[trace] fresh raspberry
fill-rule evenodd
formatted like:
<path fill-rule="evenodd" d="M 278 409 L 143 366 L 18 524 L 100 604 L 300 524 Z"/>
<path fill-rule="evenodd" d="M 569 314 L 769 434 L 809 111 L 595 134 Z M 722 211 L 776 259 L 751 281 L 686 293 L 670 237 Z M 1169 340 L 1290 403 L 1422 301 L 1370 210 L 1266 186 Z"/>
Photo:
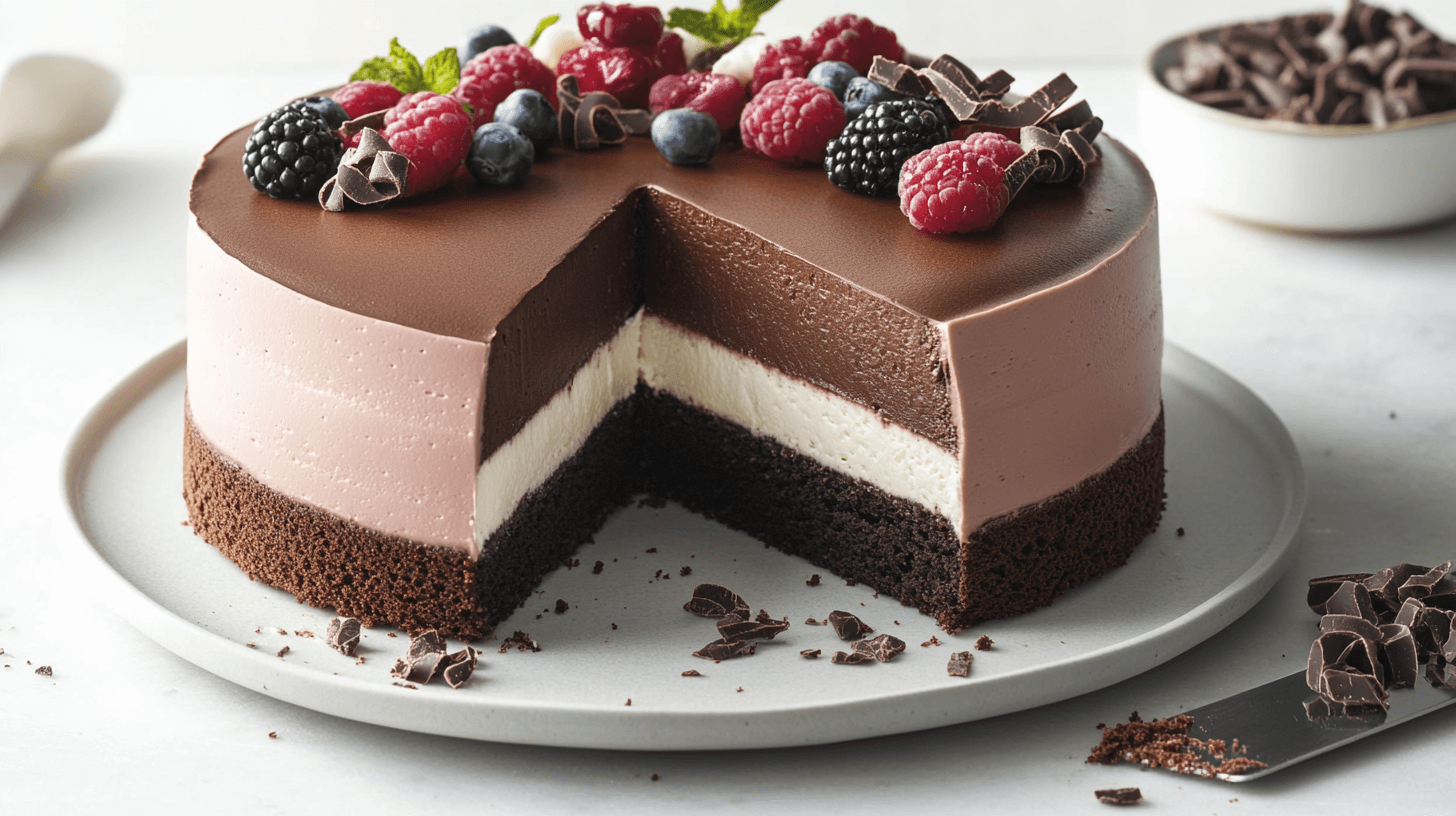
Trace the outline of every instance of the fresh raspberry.
<path fill-rule="evenodd" d="M 868 75 L 874 57 L 878 55 L 899 62 L 904 61 L 904 50 L 893 31 L 875 24 L 870 20 L 850 13 L 839 17 L 827 19 L 810 34 L 809 43 L 816 55 L 810 60 L 811 64 L 824 61 L 840 61 L 848 63 L 863 75 Z"/>
<path fill-rule="evenodd" d="M 469 152 L 474 129 L 471 117 L 467 115 L 458 98 L 422 91 L 406 95 L 386 114 L 383 135 L 393 149 L 409 159 L 406 195 L 416 195 L 435 189 L 454 177 Z"/>
<path fill-rule="evenodd" d="M 830 91 L 802 77 L 771 81 L 745 107 L 740 119 L 743 143 L 749 150 L 777 161 L 789 163 L 822 161 L 827 144 L 845 128 L 846 120 L 843 106 Z"/>
<path fill-rule="evenodd" d="M 1004 183 L 1006 168 L 1023 153 L 1020 147 L 999 134 L 980 133 L 967 140 L 943 143 L 910 158 L 902 168 L 899 185 L 901 208 L 916 228 L 931 233 L 960 233 L 984 231 L 994 225 L 1009 204 L 1009 193 Z"/>
<path fill-rule="evenodd" d="M 771 81 L 790 78 L 805 78 L 817 60 L 818 47 L 807 43 L 801 37 L 790 37 L 767 47 L 754 66 L 752 75 L 751 94 L 756 95 Z"/>
<path fill-rule="evenodd" d="M 357 118 L 372 112 L 392 108 L 402 97 L 403 93 L 390 84 L 377 81 L 354 81 L 343 86 L 332 94 L 332 98 L 341 105 L 351 118 Z"/>
<path fill-rule="evenodd" d="M 659 8 L 648 6 L 634 6 L 627 4 L 594 3 L 583 6 L 577 12 L 578 29 L 584 39 L 597 41 L 608 46 L 633 48 L 649 56 L 661 37 L 664 29 L 664 19 Z"/>
<path fill-rule="evenodd" d="M 723 74 L 703 73 L 687 73 L 663 77 L 651 87 L 650 106 L 653 113 L 679 108 L 686 108 L 710 115 L 716 122 L 721 133 L 726 134 L 738 125 L 740 116 L 747 101 L 743 86 L 734 78 Z"/>
<path fill-rule="evenodd" d="M 594 41 L 589 41 L 581 46 L 562 55 L 558 64 L 558 75 L 576 74 L 582 94 L 601 90 L 612 95 L 626 108 L 646 108 L 650 90 L 651 60 L 641 53 L 629 47 L 608 47 Z"/>
<path fill-rule="evenodd" d="M 459 83 L 450 95 L 472 106 L 474 124 L 478 126 L 493 121 L 495 107 L 513 91 L 522 88 L 536 90 L 549 100 L 555 100 L 555 74 L 532 54 L 531 50 L 523 45 L 514 44 L 493 47 L 475 57 L 462 68 Z"/>
<path fill-rule="evenodd" d="M 652 62 L 651 81 L 655 82 L 664 76 L 688 73 L 688 68 L 683 39 L 676 31 L 669 31 L 661 37 L 652 55 Z"/>

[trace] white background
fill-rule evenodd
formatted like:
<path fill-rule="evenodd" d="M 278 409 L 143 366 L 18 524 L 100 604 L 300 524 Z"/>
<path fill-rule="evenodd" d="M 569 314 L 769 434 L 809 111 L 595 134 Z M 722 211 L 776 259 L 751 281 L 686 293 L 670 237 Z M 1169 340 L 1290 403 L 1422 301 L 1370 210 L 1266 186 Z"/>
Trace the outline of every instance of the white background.
<path fill-rule="evenodd" d="M 1288 424 L 1309 473 L 1310 502 L 1295 564 L 1262 605 L 1210 642 L 1141 677 L 1094 695 L 993 721 L 837 746 L 746 754 L 636 754 L 526 748 L 418 736 L 313 714 L 240 689 L 173 657 L 94 602 L 61 555 L 72 535 L 59 500 L 58 471 L 66 439 L 87 410 L 118 380 L 183 335 L 183 244 L 188 180 L 201 154 L 219 137 L 294 95 L 334 83 L 397 35 L 420 55 L 457 42 L 464 29 L 494 20 L 524 35 L 543 14 L 566 9 L 536 3 L 216 2 L 0 2 L 0 67 L 31 51 L 66 51 L 98 59 L 122 70 L 125 92 L 113 122 L 98 138 L 59 158 L 0 231 L 0 649 L 0 748 L 0 812 L 227 813 L 315 810 L 322 813 L 529 812 L 886 812 L 909 806 L 990 812 L 1105 811 L 1090 796 L 1094 788 L 1140 785 L 1152 809 L 1182 813 L 1314 813 L 1332 808 L 1447 810 L 1455 715 L 1450 709 L 1258 783 L 1234 787 L 1130 769 L 1083 766 L 1097 722 L 1175 712 L 1299 668 L 1313 622 L 1302 606 L 1303 580 L 1312 575 L 1378 568 L 1397 561 L 1436 562 L 1456 555 L 1456 225 L 1375 238 L 1314 238 L 1253 229 L 1209 216 L 1172 189 L 1161 191 L 1166 335 L 1250 385 Z M 977 67 L 1005 64 L 1026 82 L 1069 71 L 1116 136 L 1138 147 L 1134 77 L 1139 58 L 1156 40 L 1202 24 L 1287 10 L 1269 3 L 862 3 L 857 8 L 789 0 L 762 25 L 773 35 L 805 33 L 826 14 L 854 9 L 893 27 L 919 52 L 951 51 Z M 1447 35 L 1456 34 L 1456 2 L 1426 2 L 1415 12 Z M 25 660 L 55 665 L 54 678 L 35 676 Z M 934 8 L 962 9 L 952 24 L 935 19 Z"/>

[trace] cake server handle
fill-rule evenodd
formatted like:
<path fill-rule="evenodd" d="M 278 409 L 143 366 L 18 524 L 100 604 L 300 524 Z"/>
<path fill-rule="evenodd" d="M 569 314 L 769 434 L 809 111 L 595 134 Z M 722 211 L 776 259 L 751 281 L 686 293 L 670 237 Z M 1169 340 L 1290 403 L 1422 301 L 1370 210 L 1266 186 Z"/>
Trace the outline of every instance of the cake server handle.
<path fill-rule="evenodd" d="M 48 157 L 17 153 L 0 154 L 0 228 L 4 225 L 14 205 L 48 163 Z"/>
<path fill-rule="evenodd" d="M 1306 713 L 1306 703 L 1318 698 L 1308 687 L 1305 672 L 1299 672 L 1186 712 L 1195 719 L 1189 734 L 1202 740 L 1219 739 L 1231 744 L 1235 738 L 1248 752 L 1233 755 L 1263 762 L 1267 768 L 1217 775 L 1223 781 L 1240 782 L 1256 779 L 1456 702 L 1456 691 L 1422 676 L 1413 688 L 1390 690 L 1388 711 L 1362 719 L 1339 716 L 1319 720 Z"/>

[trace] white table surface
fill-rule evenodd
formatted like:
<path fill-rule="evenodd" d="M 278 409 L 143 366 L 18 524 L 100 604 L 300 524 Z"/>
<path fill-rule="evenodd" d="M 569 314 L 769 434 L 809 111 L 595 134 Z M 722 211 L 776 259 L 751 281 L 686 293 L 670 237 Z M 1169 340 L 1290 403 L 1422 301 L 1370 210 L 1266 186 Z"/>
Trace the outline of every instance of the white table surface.
<path fill-rule="evenodd" d="M 1130 711 L 1164 717 L 1301 668 L 1315 620 L 1303 604 L 1304 581 L 1314 575 L 1379 568 L 1398 561 L 1439 562 L 1456 553 L 1456 223 L 1404 235 L 1354 239 L 1315 238 L 1257 230 L 1215 218 L 1164 190 L 1161 229 L 1167 336 L 1252 387 L 1287 423 L 1309 473 L 1309 505 L 1293 566 L 1264 601 L 1221 634 L 1156 670 L 1100 692 L 1016 715 L 932 731 L 822 747 L 743 753 L 629 753 L 523 747 L 422 736 L 319 715 L 236 687 L 171 655 L 98 604 L 72 575 L 62 550 L 72 544 L 58 484 L 63 445 L 82 416 L 114 383 L 185 334 L 183 244 L 188 180 L 201 154 L 224 133 L 297 93 L 339 81 L 332 71 L 130 73 L 116 118 L 100 136 L 59 158 L 0 230 L 0 649 L 0 806 L 0 812 L 76 812 L 85 803 L 108 802 L 107 813 L 401 812 L 683 812 L 884 812 L 900 803 L 990 812 L 1100 812 L 1093 789 L 1140 785 L 1148 808 L 1177 813 L 1294 813 L 1341 806 L 1445 810 L 1456 710 L 1448 709 L 1264 780 L 1237 786 L 1136 769 L 1084 765 L 1099 723 L 1124 721 Z M 1138 146 L 1131 63 L 1068 67 L 1116 136 Z M 1046 64 L 1008 67 L 1030 82 L 1055 72 Z M 35 676 L 32 664 L 54 666 L 54 677 Z"/>

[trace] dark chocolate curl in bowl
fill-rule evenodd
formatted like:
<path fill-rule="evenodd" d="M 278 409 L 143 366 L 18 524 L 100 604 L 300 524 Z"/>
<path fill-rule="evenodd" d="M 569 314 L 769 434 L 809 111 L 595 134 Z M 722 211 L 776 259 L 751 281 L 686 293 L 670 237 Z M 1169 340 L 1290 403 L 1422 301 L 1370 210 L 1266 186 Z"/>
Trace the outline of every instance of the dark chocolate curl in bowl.
<path fill-rule="evenodd" d="M 649 111 L 638 109 L 625 109 L 613 95 L 601 92 L 580 93 L 577 77 L 570 73 L 557 79 L 558 126 L 561 145 L 580 150 L 596 149 L 604 145 L 622 144 L 629 135 L 641 135 L 650 131 L 652 115 Z"/>

